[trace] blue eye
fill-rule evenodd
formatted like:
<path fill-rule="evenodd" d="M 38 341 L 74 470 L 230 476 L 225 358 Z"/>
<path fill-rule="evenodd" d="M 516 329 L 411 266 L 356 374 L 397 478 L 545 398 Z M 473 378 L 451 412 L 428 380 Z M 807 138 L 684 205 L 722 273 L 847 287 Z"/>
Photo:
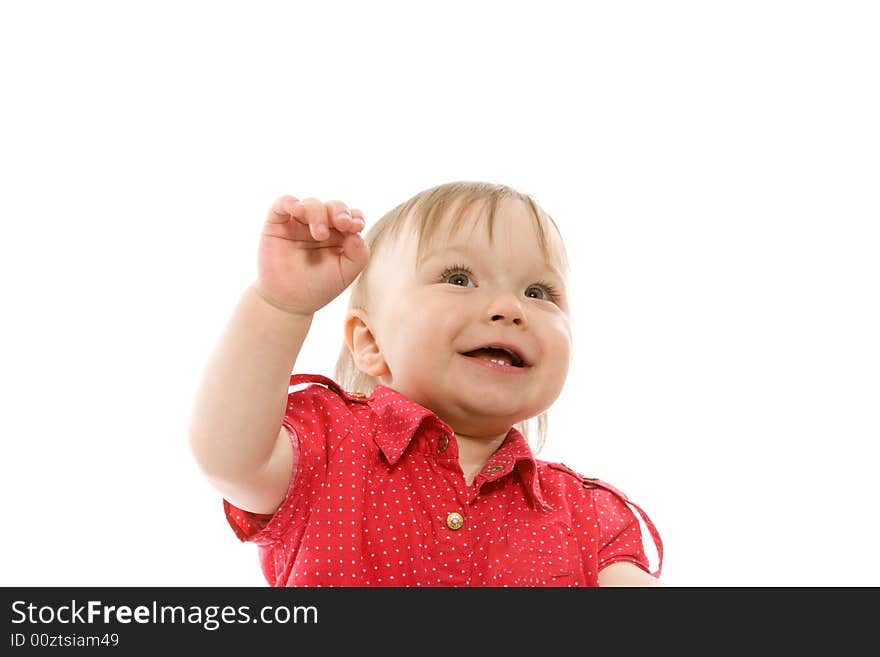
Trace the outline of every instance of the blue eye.
<path fill-rule="evenodd" d="M 544 288 L 548 296 L 547 300 L 551 301 L 555 303 L 559 301 L 560 297 L 557 291 L 550 283 L 540 282 L 535 285 L 529 287 L 526 292 L 528 297 L 528 290 L 531 290 L 533 288 Z"/>
<path fill-rule="evenodd" d="M 440 278 L 441 282 L 446 282 L 450 278 L 456 278 L 461 277 L 463 273 L 468 277 L 472 277 L 473 273 L 469 268 L 463 265 L 455 265 L 446 269 L 445 269 Z"/>
<path fill-rule="evenodd" d="M 526 291 L 526 296 L 556 303 L 560 301 L 560 296 L 555 287 L 548 283 L 544 282 L 539 282 L 531 286 Z M 467 279 L 474 276 L 472 270 L 464 265 L 454 265 L 445 269 L 441 275 L 439 280 L 445 283 L 449 282 L 449 279 Z M 543 288 L 547 297 L 534 297 L 529 295 L 529 291 L 535 288 Z M 453 285 L 462 286 L 457 283 L 452 283 Z M 468 287 L 466 283 L 462 287 Z"/>

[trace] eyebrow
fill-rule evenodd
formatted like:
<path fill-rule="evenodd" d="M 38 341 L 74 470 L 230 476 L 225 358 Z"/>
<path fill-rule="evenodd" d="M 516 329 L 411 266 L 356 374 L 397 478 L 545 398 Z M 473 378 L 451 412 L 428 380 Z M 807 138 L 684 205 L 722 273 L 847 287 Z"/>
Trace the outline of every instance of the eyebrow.
<path fill-rule="evenodd" d="M 443 248 L 437 249 L 428 253 L 421 259 L 419 264 L 422 265 L 429 260 L 450 252 L 459 252 L 469 256 L 475 260 L 479 260 L 479 254 L 477 250 L 467 245 L 452 245 Z M 553 274 L 563 282 L 567 280 L 555 266 L 548 262 L 544 261 L 541 266 L 549 272 Z"/>

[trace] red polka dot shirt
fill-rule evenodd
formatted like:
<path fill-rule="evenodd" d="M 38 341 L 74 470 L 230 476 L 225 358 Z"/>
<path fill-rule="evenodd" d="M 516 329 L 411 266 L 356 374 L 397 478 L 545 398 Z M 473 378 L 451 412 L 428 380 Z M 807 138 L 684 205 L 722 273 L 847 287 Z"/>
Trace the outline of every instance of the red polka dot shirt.
<path fill-rule="evenodd" d="M 226 519 L 240 540 L 257 544 L 262 571 L 270 586 L 597 586 L 599 569 L 617 561 L 630 561 L 650 573 L 640 526 L 630 506 L 640 513 L 653 537 L 660 562 L 652 574 L 659 575 L 662 564 L 662 542 L 650 519 L 618 490 L 599 480 L 585 478 L 561 464 L 535 460 L 524 437 L 515 427 L 469 486 L 459 466 L 454 430 L 431 411 L 390 388 L 378 384 L 370 396 L 343 391 L 333 380 L 320 375 L 298 374 L 290 377 L 290 386 L 313 383 L 289 394 L 284 422 L 294 453 L 294 473 L 285 499 L 274 515 L 251 513 L 223 500 Z"/>

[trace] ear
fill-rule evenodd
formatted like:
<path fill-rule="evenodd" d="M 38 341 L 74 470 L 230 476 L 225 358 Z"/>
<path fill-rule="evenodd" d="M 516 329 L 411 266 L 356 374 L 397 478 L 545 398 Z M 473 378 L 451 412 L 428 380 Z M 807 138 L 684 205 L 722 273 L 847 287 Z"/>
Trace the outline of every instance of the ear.
<path fill-rule="evenodd" d="M 382 355 L 373 333 L 370 328 L 368 314 L 362 309 L 353 309 L 347 312 L 345 323 L 345 340 L 357 368 L 366 374 L 378 379 L 389 373 L 389 369 Z"/>

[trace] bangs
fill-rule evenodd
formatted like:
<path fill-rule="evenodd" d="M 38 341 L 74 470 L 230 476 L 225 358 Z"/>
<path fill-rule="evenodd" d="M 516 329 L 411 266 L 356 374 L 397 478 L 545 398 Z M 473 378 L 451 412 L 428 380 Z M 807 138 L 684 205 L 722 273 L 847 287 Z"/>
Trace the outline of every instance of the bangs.
<path fill-rule="evenodd" d="M 483 225 L 487 232 L 489 242 L 493 244 L 499 204 L 506 199 L 521 202 L 528 211 L 538 236 L 539 244 L 545 262 L 556 268 L 566 278 L 570 268 L 558 228 L 552 218 L 540 210 L 529 196 L 503 188 L 503 193 L 487 193 L 483 188 L 461 190 L 456 194 L 447 189 L 445 193 L 434 192 L 435 198 L 430 191 L 411 207 L 406 209 L 409 227 L 417 239 L 417 263 L 421 263 L 427 253 L 431 252 L 437 243 L 460 236 L 471 217 L 475 226 Z M 559 236 L 558 248 L 553 248 L 549 235 L 553 231 Z"/>

